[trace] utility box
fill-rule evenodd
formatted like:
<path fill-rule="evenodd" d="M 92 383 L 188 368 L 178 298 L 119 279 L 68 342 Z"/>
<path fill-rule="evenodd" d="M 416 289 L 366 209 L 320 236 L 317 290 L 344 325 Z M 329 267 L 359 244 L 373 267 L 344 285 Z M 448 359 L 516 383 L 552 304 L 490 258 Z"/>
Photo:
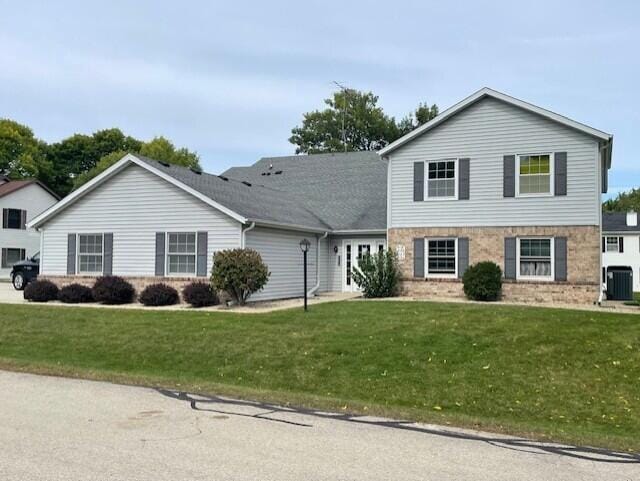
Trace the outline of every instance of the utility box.
<path fill-rule="evenodd" d="M 613 266 L 607 268 L 607 300 L 633 300 L 633 273 L 631 268 L 624 266 Z"/>

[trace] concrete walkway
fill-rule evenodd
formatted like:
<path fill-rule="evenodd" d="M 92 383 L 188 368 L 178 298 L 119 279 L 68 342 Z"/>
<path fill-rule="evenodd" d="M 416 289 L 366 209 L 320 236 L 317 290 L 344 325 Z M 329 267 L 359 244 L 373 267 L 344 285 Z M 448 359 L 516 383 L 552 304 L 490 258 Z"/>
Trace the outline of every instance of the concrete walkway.
<path fill-rule="evenodd" d="M 515 437 L 374 418 L 294 409 L 243 401 L 95 382 L 0 371 L 0 477 L 3 481 L 74 480 L 261 480 L 421 480 L 448 481 L 553 480 L 615 481 L 640 479 L 640 455 L 619 454 L 598 450 L 532 442 Z"/>

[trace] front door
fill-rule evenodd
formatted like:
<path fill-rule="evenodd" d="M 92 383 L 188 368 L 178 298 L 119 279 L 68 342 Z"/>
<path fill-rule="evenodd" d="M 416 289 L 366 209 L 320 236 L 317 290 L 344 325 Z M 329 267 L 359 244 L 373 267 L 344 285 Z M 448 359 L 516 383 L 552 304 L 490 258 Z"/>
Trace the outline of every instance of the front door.
<path fill-rule="evenodd" d="M 342 273 L 343 279 L 343 291 L 348 292 L 359 292 L 360 288 L 355 281 L 352 274 L 353 270 L 358 267 L 360 259 L 366 254 L 373 254 L 377 251 L 384 249 L 384 240 L 375 241 L 366 239 L 343 240 L 344 264 L 344 268 Z"/>

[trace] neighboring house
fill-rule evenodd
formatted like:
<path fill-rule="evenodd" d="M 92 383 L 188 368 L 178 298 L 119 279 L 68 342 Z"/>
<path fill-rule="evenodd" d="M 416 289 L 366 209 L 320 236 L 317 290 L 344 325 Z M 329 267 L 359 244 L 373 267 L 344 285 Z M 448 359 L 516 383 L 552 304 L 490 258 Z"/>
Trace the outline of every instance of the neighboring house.
<path fill-rule="evenodd" d="M 35 180 L 11 180 L 4 176 L 0 176 L 0 204 L 2 219 L 2 228 L 0 232 L 0 246 L 1 252 L 0 279 L 8 279 L 13 264 L 37 253 L 40 248 L 40 236 L 35 230 L 26 228 L 26 223 L 57 202 L 58 197 L 43 184 Z"/>
<path fill-rule="evenodd" d="M 309 276 L 310 292 L 358 290 L 350 275 L 363 253 L 385 249 L 387 242 L 399 254 L 403 294 L 424 297 L 463 297 L 461 277 L 468 265 L 487 259 L 503 267 L 505 278 L 503 293 L 506 300 L 592 302 L 599 299 L 601 282 L 600 257 L 601 193 L 607 189 L 607 173 L 611 163 L 611 135 L 489 89 L 482 89 L 379 152 L 345 153 L 265 158 L 248 167 L 231 168 L 219 177 L 130 154 L 29 223 L 41 231 L 43 249 L 41 273 L 62 283 L 80 279 L 90 283 L 96 275 L 115 274 L 129 277 L 137 287 L 162 280 L 179 287 L 193 278 L 209 276 L 216 250 L 247 246 L 259 250 L 272 275 L 264 290 L 253 296 L 253 300 L 302 296 L 302 255 L 297 244 L 305 237 L 312 242 Z"/>
<path fill-rule="evenodd" d="M 638 214 L 634 212 L 604 212 L 602 226 L 602 274 L 606 284 L 609 277 L 613 280 L 613 271 L 626 272 L 630 278 L 633 290 L 636 292 L 640 291 L 640 227 L 638 223 Z"/>
<path fill-rule="evenodd" d="M 212 267 L 212 256 L 215 251 L 246 246 L 259 251 L 272 274 L 265 288 L 250 299 L 257 300 L 302 296 L 303 292 L 301 240 L 306 238 L 312 242 L 309 254 L 309 284 L 312 292 L 356 290 L 349 273 L 357 264 L 357 254 L 384 248 L 386 244 L 386 166 L 374 152 L 260 159 L 254 166 L 233 169 L 219 176 L 159 162 L 139 156 L 128 155 L 31 222 L 42 234 L 41 274 L 62 283 L 79 280 L 89 283 L 95 276 L 111 274 L 129 277 L 138 288 L 153 282 L 163 281 L 179 287 L 195 278 L 208 278 Z"/>
<path fill-rule="evenodd" d="M 600 298 L 600 254 L 601 192 L 607 191 L 607 173 L 611 163 L 612 136 L 549 111 L 489 89 L 484 88 L 443 112 L 434 119 L 381 150 L 379 154 L 389 162 L 388 201 L 388 242 L 402 257 L 403 286 L 405 294 L 423 297 L 462 296 L 461 276 L 469 265 L 482 261 L 493 261 L 502 267 L 504 275 L 503 296 L 507 299 L 521 301 L 595 302 Z"/>

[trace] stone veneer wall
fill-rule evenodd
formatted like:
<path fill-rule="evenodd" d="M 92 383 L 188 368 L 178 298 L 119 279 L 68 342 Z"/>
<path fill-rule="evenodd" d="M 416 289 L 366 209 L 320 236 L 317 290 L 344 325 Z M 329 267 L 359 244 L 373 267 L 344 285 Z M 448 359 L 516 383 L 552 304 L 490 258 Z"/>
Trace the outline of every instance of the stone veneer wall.
<path fill-rule="evenodd" d="M 539 282 L 504 280 L 503 285 L 503 299 L 518 302 L 547 302 L 592 303 L 598 299 L 600 284 L 600 231 L 598 226 L 550 226 L 548 227 L 473 227 L 451 228 L 394 228 L 388 230 L 388 246 L 395 250 L 398 245 L 404 245 L 405 257 L 399 263 L 402 274 L 401 290 L 403 295 L 426 298 L 464 298 L 461 280 L 455 279 L 413 279 L 413 239 L 423 237 L 469 237 L 469 265 L 482 261 L 493 261 L 504 270 L 504 237 L 530 236 L 567 237 L 567 282 Z"/>

